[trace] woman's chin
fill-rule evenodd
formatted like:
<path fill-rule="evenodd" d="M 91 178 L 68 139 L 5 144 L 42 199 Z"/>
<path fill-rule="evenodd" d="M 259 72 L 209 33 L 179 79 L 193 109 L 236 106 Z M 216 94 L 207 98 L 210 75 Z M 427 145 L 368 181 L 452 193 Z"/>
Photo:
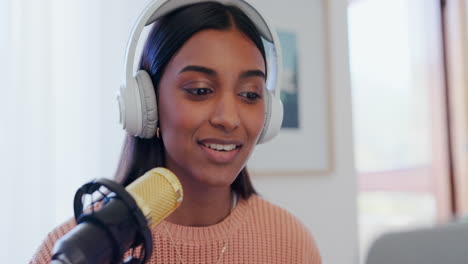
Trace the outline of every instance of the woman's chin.
<path fill-rule="evenodd" d="M 231 185 L 237 177 L 238 173 L 207 172 L 206 170 L 200 174 L 194 176 L 197 181 L 203 185 L 206 185 L 206 187 L 227 187 Z"/>

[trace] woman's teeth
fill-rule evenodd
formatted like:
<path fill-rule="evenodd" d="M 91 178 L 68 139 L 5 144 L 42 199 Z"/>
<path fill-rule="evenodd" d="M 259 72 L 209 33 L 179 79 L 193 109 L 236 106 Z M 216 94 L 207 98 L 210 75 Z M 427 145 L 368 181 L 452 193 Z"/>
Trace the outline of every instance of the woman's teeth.
<path fill-rule="evenodd" d="M 230 151 L 236 149 L 237 146 L 234 144 L 223 145 L 219 144 L 202 144 L 206 147 L 219 151 Z"/>

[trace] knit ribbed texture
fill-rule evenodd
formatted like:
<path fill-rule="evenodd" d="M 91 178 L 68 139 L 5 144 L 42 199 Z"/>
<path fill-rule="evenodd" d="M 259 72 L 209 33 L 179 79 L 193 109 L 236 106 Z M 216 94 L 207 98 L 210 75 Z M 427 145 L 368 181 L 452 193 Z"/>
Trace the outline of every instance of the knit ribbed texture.
<path fill-rule="evenodd" d="M 177 225 L 164 221 L 152 229 L 153 237 L 153 254 L 149 263 L 164 263 L 177 264 L 181 263 L 177 254 L 178 250 L 185 264 L 217 263 L 223 247 L 228 242 L 227 248 L 220 263 L 284 264 L 293 263 L 321 264 L 321 260 L 318 250 L 308 230 L 293 216 L 285 210 L 278 207 L 255 195 L 247 200 L 240 200 L 237 206 L 226 219 L 219 223 L 208 227 L 191 227 Z M 69 221 L 50 232 L 31 260 L 30 264 L 49 264 L 53 247 L 56 241 L 75 226 L 75 221 Z M 165 224 L 175 244 L 173 244 L 164 226 Z"/>

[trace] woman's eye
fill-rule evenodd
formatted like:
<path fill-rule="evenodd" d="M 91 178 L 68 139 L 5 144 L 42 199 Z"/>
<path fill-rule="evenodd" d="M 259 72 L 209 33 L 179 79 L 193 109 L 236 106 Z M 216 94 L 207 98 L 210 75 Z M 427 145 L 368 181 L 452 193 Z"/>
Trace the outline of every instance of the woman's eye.
<path fill-rule="evenodd" d="M 258 93 L 254 92 L 243 92 L 239 94 L 249 101 L 253 102 L 259 100 L 261 97 Z"/>
<path fill-rule="evenodd" d="M 207 88 L 187 88 L 189 89 L 185 89 L 189 94 L 197 96 L 202 96 L 207 95 L 213 93 L 213 91 L 211 89 Z"/>

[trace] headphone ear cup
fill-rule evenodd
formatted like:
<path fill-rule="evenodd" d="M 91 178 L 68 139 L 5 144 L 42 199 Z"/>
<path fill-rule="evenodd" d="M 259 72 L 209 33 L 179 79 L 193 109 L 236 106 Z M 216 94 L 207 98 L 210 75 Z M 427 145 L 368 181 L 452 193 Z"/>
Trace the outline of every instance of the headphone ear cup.
<path fill-rule="evenodd" d="M 269 141 L 279 134 L 281 127 L 283 119 L 283 112 L 284 112 L 282 103 L 280 99 L 275 96 L 267 89 L 265 93 L 266 104 L 266 108 L 265 121 L 263 129 L 258 141 L 257 144 L 261 144 Z"/>
<path fill-rule="evenodd" d="M 141 70 L 136 73 L 135 77 L 137 85 L 139 90 L 141 105 L 142 128 L 141 132 L 137 136 L 148 139 L 153 137 L 155 135 L 157 126 L 158 116 L 157 100 L 156 98 L 155 91 L 150 75 L 146 71 Z"/>

